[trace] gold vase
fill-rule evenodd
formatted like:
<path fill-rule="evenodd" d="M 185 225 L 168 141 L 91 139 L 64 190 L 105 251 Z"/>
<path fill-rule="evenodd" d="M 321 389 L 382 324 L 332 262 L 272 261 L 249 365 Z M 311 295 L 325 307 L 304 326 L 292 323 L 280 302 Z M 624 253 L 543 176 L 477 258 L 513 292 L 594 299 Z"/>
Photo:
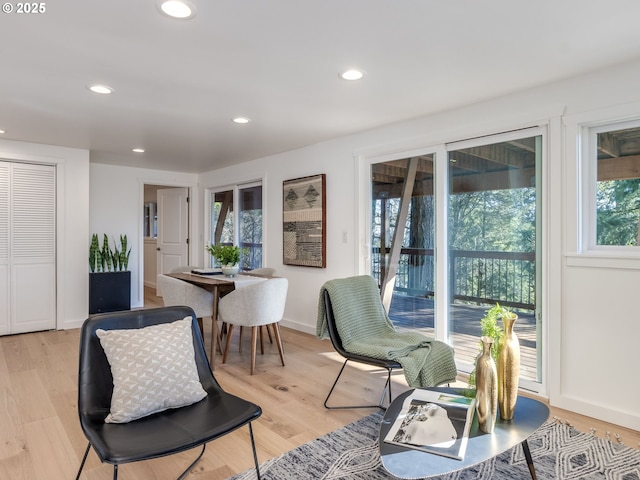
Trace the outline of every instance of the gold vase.
<path fill-rule="evenodd" d="M 496 365 L 491 353 L 493 342 L 493 338 L 486 336 L 481 337 L 483 351 L 478 356 L 476 360 L 476 409 L 478 420 L 480 430 L 486 433 L 492 433 L 494 429 L 497 416 L 498 400 L 498 382 Z"/>
<path fill-rule="evenodd" d="M 513 419 L 518 393 L 518 387 L 520 364 L 520 349 L 518 339 L 516 335 L 513 331 L 514 324 L 517 319 L 517 315 L 513 314 L 509 316 L 503 316 L 504 328 L 504 333 L 499 355 L 498 360 L 498 402 L 500 410 L 500 418 L 503 420 L 511 420 Z"/>

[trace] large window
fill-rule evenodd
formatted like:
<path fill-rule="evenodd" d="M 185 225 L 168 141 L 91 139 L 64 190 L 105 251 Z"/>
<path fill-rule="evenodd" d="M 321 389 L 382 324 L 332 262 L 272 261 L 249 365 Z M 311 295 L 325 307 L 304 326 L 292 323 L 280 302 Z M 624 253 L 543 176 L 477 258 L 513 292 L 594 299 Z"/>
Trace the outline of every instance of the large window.
<path fill-rule="evenodd" d="M 515 330 L 520 338 L 522 357 L 521 378 L 533 383 L 541 382 L 542 349 L 541 312 L 539 303 L 540 213 L 543 129 L 535 129 L 433 147 L 432 152 L 395 160 L 387 160 L 371 164 L 371 274 L 378 279 L 385 305 L 396 328 L 417 330 L 450 343 L 456 350 L 456 360 L 463 371 L 470 371 L 478 353 L 481 318 L 496 302 L 517 312 L 519 317 Z"/>
<path fill-rule="evenodd" d="M 631 247 L 640 246 L 640 121 L 594 127 L 589 130 L 589 160 L 592 172 L 595 164 L 595 173 L 592 177 L 590 197 L 591 203 L 590 213 L 591 223 L 588 235 L 591 243 L 597 246 L 610 246 Z"/>
<path fill-rule="evenodd" d="M 241 256 L 240 265 L 243 271 L 262 267 L 262 245 L 263 241 L 262 222 L 262 183 L 252 183 L 219 190 L 210 193 L 210 233 L 209 240 L 210 244 L 237 245 L 241 246 Z M 211 263 L 215 260 L 211 257 Z"/>

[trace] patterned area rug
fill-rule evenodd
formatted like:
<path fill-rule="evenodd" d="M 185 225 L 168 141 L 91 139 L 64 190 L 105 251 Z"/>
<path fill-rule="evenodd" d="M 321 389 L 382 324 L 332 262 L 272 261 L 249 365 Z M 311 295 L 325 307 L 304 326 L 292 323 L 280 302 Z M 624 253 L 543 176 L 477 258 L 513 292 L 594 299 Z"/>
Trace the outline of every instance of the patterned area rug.
<path fill-rule="evenodd" d="M 377 480 L 397 478 L 385 471 L 381 464 L 378 452 L 377 436 L 383 413 L 374 413 L 357 421 L 268 461 L 261 465 L 261 475 L 264 480 Z M 625 446 L 587 433 L 582 433 L 565 424 L 552 420 L 544 424 L 528 441 L 534 462 L 538 479 L 558 479 L 562 480 L 585 479 L 640 480 L 640 451 Z M 464 480 L 491 479 L 506 480 L 531 478 L 527 466 L 522 449 L 519 445 L 493 459 L 458 472 L 433 478 L 440 480 Z M 253 480 L 257 477 L 252 469 L 242 474 L 234 476 L 231 480 Z"/>

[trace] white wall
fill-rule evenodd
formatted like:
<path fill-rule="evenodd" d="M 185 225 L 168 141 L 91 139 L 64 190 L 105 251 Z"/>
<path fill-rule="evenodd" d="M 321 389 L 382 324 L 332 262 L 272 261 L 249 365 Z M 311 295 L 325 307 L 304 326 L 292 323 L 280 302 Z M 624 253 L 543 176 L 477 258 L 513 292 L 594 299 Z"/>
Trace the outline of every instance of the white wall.
<path fill-rule="evenodd" d="M 144 184 L 190 187 L 192 198 L 190 205 L 190 217 L 191 237 L 199 240 L 190 243 L 190 257 L 202 261 L 203 251 L 200 228 L 201 222 L 193 221 L 202 217 L 200 195 L 197 185 L 197 175 L 190 174 L 97 164 L 90 164 L 90 213 L 89 234 L 85 239 L 84 250 L 88 249 L 91 233 L 97 233 L 102 241 L 102 234 L 106 233 L 109 237 L 118 240 L 120 234 L 127 234 L 129 244 L 132 248 L 129 263 L 132 280 L 131 304 L 132 308 L 144 306 L 144 263 L 143 218 Z"/>
<path fill-rule="evenodd" d="M 266 205 L 263 211 L 264 246 L 263 266 L 276 268 L 277 275 L 289 278 L 289 290 L 284 325 L 310 333 L 315 333 L 317 291 L 327 279 L 352 275 L 356 264 L 354 220 L 355 206 L 355 166 L 349 143 L 331 142 L 285 153 L 245 164 L 211 172 L 201 176 L 200 183 L 203 188 L 212 188 L 262 179 Z M 283 265 L 282 260 L 282 181 L 312 175 L 326 172 L 327 192 L 327 269 Z M 347 232 L 348 243 L 342 243 L 342 232 Z"/>
<path fill-rule="evenodd" d="M 361 218 L 370 201 L 358 189 L 358 164 L 363 157 L 386 156 L 401 158 L 408 153 L 432 145 L 537 125 L 548 127 L 548 159 L 544 174 L 544 262 L 543 309 L 548 345 L 545 364 L 546 384 L 552 404 L 640 430 L 640 385 L 634 380 L 637 361 L 637 344 L 640 332 L 634 291 L 640 283 L 640 268 L 619 269 L 612 266 L 582 264 L 578 267 L 567 265 L 567 258 L 575 252 L 566 250 L 577 233 L 566 227 L 577 213 L 575 192 L 579 179 L 570 167 L 577 153 L 565 147 L 577 143 L 562 124 L 573 115 L 628 104 L 640 116 L 640 91 L 640 61 L 447 112 L 388 126 L 200 175 L 201 188 L 222 186 L 263 177 L 265 192 L 265 266 L 276 267 L 278 275 L 289 278 L 290 289 L 283 324 L 310 333 L 315 331 L 318 290 L 326 280 L 360 273 L 366 249 L 358 248 L 367 241 Z M 327 269 L 322 269 L 282 265 L 282 181 L 325 172 L 327 181 Z"/>
<path fill-rule="evenodd" d="M 57 328 L 62 329 L 80 325 L 88 317 L 88 245 L 86 241 L 89 222 L 89 152 L 85 150 L 67 148 L 13 141 L 0 140 L 0 158 L 11 160 L 56 165 L 56 206 L 57 226 L 56 235 L 56 264 L 57 268 L 56 317 Z"/>

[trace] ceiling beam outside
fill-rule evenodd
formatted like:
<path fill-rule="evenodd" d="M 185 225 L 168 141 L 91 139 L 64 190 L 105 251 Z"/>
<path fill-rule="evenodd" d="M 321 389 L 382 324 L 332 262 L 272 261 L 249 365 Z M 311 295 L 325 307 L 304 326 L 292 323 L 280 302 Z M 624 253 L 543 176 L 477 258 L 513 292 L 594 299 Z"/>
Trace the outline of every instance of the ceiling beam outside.
<path fill-rule="evenodd" d="M 522 188 L 532 186 L 535 174 L 535 167 L 524 169 L 461 175 L 454 176 L 451 182 L 451 187 L 454 194 L 459 193 L 506 189 L 511 188 Z M 640 178 L 640 155 L 621 157 L 598 160 L 597 181 L 605 181 Z M 400 198 L 405 184 L 399 183 L 390 184 L 373 182 L 373 198 Z M 414 196 L 433 195 L 433 180 L 429 179 L 425 181 L 416 181 L 413 192 Z"/>
<path fill-rule="evenodd" d="M 507 189 L 514 188 L 523 188 L 532 186 L 535 179 L 535 168 L 526 168 L 528 169 L 513 170 L 454 176 L 451 182 L 451 191 L 455 194 L 460 193 Z M 374 198 L 401 198 L 404 188 L 404 184 L 374 184 L 372 193 Z M 433 178 L 423 181 L 416 180 L 413 189 L 413 196 L 428 196 L 433 195 Z"/>
<path fill-rule="evenodd" d="M 516 168 L 523 168 L 531 164 L 532 161 L 535 161 L 535 152 L 523 151 L 519 152 L 509 148 L 503 143 L 487 145 L 463 149 L 459 151 L 454 151 L 450 152 L 450 156 L 454 154 L 463 153 L 473 156 L 488 162 L 504 165 Z"/>
<path fill-rule="evenodd" d="M 597 160 L 597 181 L 604 181 L 640 178 L 640 155 L 629 156 Z"/>
<path fill-rule="evenodd" d="M 620 157 L 620 144 L 615 136 L 610 133 L 604 132 L 606 133 L 599 133 L 597 142 L 598 146 L 598 152 L 613 157 Z"/>

